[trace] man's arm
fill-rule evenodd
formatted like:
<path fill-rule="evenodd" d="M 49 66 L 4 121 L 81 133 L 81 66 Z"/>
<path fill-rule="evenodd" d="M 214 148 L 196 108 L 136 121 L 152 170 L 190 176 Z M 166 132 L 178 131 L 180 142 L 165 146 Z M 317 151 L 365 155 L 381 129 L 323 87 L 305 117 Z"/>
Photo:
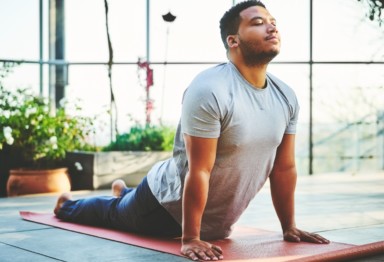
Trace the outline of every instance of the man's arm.
<path fill-rule="evenodd" d="M 184 135 L 188 160 L 189 170 L 185 180 L 183 196 L 183 200 L 182 245 L 181 252 L 185 255 L 193 260 L 214 260 L 223 259 L 221 248 L 200 240 L 200 233 L 202 216 L 207 202 L 209 187 L 210 174 L 215 162 L 217 145 L 217 139 L 200 138 L 187 135 Z"/>
<path fill-rule="evenodd" d="M 285 134 L 283 138 L 282 142 L 278 148 L 274 165 L 270 178 L 271 192 L 273 202 L 276 212 L 281 224 L 285 240 L 295 242 L 303 241 L 317 243 L 329 243 L 328 240 L 316 234 L 310 233 L 297 229 L 295 221 L 295 210 L 294 195 L 296 184 L 297 175 L 295 163 L 295 135 L 289 134 Z"/>

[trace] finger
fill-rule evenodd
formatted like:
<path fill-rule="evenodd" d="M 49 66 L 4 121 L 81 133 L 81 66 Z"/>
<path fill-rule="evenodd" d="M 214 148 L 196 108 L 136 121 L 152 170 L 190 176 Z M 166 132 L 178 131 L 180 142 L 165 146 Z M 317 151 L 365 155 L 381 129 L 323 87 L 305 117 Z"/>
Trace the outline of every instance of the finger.
<path fill-rule="evenodd" d="M 323 244 L 329 244 L 330 242 L 331 241 L 327 239 L 319 235 L 320 236 L 318 236 L 320 240 L 321 240 Z"/>
<path fill-rule="evenodd" d="M 210 260 L 210 257 L 207 256 L 206 252 L 202 251 L 198 251 L 197 254 L 200 259 L 205 260 L 205 261 Z"/>
<path fill-rule="evenodd" d="M 305 236 L 303 236 L 302 239 L 303 241 L 313 243 L 318 243 L 318 244 L 322 243 L 322 241 L 313 236 L 307 235 Z"/>
<path fill-rule="evenodd" d="M 185 255 L 192 260 L 197 261 L 198 259 L 198 258 L 195 253 L 191 250 L 187 251 L 184 255 Z"/>
<path fill-rule="evenodd" d="M 205 252 L 208 257 L 212 260 L 216 260 L 214 261 L 218 260 L 218 258 L 214 252 L 212 251 L 214 250 L 208 250 Z"/>
<path fill-rule="evenodd" d="M 212 251 L 216 257 L 220 260 L 222 260 L 224 258 L 222 249 L 220 247 L 212 245 L 211 250 L 212 248 Z"/>
<path fill-rule="evenodd" d="M 219 254 L 223 254 L 223 252 L 221 248 L 221 247 L 214 245 L 211 246 L 212 250 L 213 250 L 219 253 Z"/>
<path fill-rule="evenodd" d="M 307 232 L 302 232 L 302 237 L 301 237 L 303 241 L 308 242 L 315 243 L 319 243 L 319 241 L 316 237 L 316 234 L 312 234 Z"/>
<path fill-rule="evenodd" d="M 308 233 L 304 236 L 303 240 L 309 242 L 322 244 L 326 244 L 330 241 L 321 236 L 317 234 L 312 233 Z"/>
<path fill-rule="evenodd" d="M 300 237 L 292 233 L 288 233 L 290 234 L 286 234 L 284 235 L 284 239 L 285 241 L 294 242 L 299 242 L 301 241 Z"/>
<path fill-rule="evenodd" d="M 321 236 L 322 235 L 315 234 L 315 236 L 319 241 L 320 239 L 321 243 L 327 244 L 331 242 L 327 239 Z"/>
<path fill-rule="evenodd" d="M 222 254 L 221 248 L 217 249 L 217 247 L 216 246 L 216 250 L 214 246 L 213 247 L 212 245 L 211 250 L 206 251 L 206 253 L 211 259 L 216 261 L 217 260 L 222 260 L 224 258 Z M 218 251 L 219 250 L 221 251 Z"/>

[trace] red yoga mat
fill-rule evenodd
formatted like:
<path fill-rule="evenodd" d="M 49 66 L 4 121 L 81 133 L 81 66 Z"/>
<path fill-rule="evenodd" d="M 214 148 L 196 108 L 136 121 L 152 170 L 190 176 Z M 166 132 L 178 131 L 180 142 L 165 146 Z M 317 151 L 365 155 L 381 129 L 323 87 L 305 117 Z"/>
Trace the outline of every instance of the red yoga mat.
<path fill-rule="evenodd" d="M 346 261 L 352 258 L 359 258 L 384 253 L 384 241 L 374 243 L 360 246 L 333 242 L 329 244 L 293 243 L 283 241 L 280 233 L 253 228 L 241 227 L 236 227 L 230 238 L 211 242 L 219 246 L 223 249 L 225 261 L 256 261 L 261 262 L 284 261 L 308 262 L 321 261 Z M 180 240 L 151 237 L 109 229 L 71 223 L 62 221 L 56 218 L 53 214 L 37 213 L 21 211 L 20 214 L 23 219 L 93 236 L 150 249 L 181 256 L 180 251 Z"/>

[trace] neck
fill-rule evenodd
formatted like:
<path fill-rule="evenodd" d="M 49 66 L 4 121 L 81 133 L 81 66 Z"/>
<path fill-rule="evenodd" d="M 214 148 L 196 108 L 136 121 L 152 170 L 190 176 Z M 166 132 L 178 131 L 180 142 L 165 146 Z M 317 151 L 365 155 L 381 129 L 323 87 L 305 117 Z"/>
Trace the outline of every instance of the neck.
<path fill-rule="evenodd" d="M 239 61 L 232 60 L 230 61 L 234 64 L 241 74 L 254 88 L 261 89 L 265 88 L 267 68 L 268 64 L 262 64 L 249 66 Z"/>

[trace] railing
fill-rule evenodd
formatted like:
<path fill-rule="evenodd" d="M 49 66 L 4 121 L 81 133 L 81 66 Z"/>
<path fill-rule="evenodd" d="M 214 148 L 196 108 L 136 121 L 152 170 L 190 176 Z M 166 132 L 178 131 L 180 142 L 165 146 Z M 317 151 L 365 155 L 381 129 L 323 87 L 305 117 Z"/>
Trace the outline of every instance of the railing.
<path fill-rule="evenodd" d="M 349 172 L 366 171 L 384 169 L 384 113 L 379 111 L 375 114 L 367 115 L 353 122 L 348 123 L 341 127 L 330 124 L 324 125 L 315 124 L 313 150 L 314 148 L 314 173 L 328 172 L 331 170 L 337 172 Z M 303 161 L 303 157 L 305 157 L 305 148 L 298 149 L 299 161 Z M 320 137 L 324 132 L 329 132 L 326 136 Z M 328 130 L 336 130 L 331 132 Z"/>

